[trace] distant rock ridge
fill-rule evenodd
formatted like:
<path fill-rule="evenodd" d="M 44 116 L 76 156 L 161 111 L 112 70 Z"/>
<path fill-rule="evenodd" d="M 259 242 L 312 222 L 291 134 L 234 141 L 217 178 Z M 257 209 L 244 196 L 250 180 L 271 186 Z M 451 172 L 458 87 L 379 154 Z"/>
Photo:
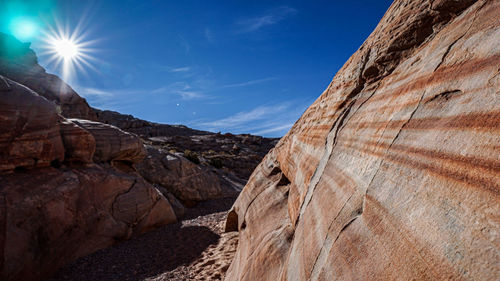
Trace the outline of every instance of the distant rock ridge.
<path fill-rule="evenodd" d="M 160 124 L 139 119 L 131 115 L 127 115 L 112 111 L 94 109 L 97 115 L 99 122 L 115 126 L 125 131 L 134 133 L 140 136 L 146 144 L 168 151 L 172 151 L 184 154 L 186 152 L 198 159 L 202 164 L 220 169 L 228 173 L 233 174 L 239 178 L 241 182 L 245 182 L 263 157 L 278 142 L 278 138 L 268 138 L 247 134 L 242 134 L 236 135 L 229 133 L 222 134 L 192 129 L 182 125 L 174 125 Z"/>
<path fill-rule="evenodd" d="M 261 162 L 238 198 L 227 218 L 226 231 L 239 231 L 238 249 L 226 276 L 227 281 L 266 280 L 499 280 L 500 273 L 500 62 L 500 0 L 469 1 L 439 0 L 431 1 L 395 0 L 371 35 L 335 76 L 328 87 Z"/>
<path fill-rule="evenodd" d="M 144 138 L 162 136 L 187 136 L 200 135 L 213 134 L 212 132 L 196 130 L 187 127 L 183 125 L 170 125 L 151 122 L 136 118 L 131 115 L 122 114 L 118 112 L 107 110 L 100 110 L 94 108 L 99 122 L 112 125 L 122 129 L 136 134 Z"/>

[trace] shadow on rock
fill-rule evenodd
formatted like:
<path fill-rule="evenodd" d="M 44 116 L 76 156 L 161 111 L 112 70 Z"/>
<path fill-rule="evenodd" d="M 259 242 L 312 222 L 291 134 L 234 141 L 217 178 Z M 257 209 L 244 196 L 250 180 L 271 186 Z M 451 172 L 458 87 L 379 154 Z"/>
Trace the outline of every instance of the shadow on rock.
<path fill-rule="evenodd" d="M 189 264 L 198 258 L 205 249 L 211 245 L 218 243 L 220 236 L 204 226 L 187 226 L 181 227 L 181 222 L 172 225 L 168 225 L 131 240 L 123 242 L 115 246 L 97 252 L 93 254 L 79 259 L 73 263 L 63 268 L 49 281 L 70 280 L 141 280 L 173 269 L 179 266 Z"/>
<path fill-rule="evenodd" d="M 194 219 L 200 216 L 221 212 L 230 210 L 232 206 L 236 199 L 236 197 L 229 197 L 225 198 L 215 199 L 199 202 L 192 208 L 187 208 L 182 220 L 189 220 Z"/>

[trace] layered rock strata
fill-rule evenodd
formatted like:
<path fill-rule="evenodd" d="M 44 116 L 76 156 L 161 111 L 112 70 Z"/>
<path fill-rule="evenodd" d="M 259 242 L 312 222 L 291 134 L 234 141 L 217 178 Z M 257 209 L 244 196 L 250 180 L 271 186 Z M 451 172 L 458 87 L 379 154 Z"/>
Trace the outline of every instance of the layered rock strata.
<path fill-rule="evenodd" d="M 238 250 L 225 280 L 498 280 L 500 273 L 500 90 L 500 1 L 411 1 L 395 0 L 372 34 L 336 75 L 326 90 L 310 107 L 258 166 L 227 217 L 226 231 L 239 230 Z"/>
<path fill-rule="evenodd" d="M 58 115 L 55 104 L 40 96 L 32 90 L 0 75 L 0 280 L 38 280 L 47 277 L 61 266 L 77 258 L 162 225 L 177 221 L 174 210 L 168 200 L 155 188 L 136 173 L 133 164 L 142 161 L 146 153 L 140 138 L 109 125 L 83 120 L 70 120 Z"/>

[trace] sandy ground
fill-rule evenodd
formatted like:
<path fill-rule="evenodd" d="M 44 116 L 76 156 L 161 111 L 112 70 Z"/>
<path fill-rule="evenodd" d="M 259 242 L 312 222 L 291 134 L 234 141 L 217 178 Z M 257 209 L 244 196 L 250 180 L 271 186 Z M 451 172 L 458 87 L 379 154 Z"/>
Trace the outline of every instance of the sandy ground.
<path fill-rule="evenodd" d="M 223 233 L 226 214 L 236 198 L 228 198 L 204 202 L 193 208 L 188 210 L 183 221 L 163 227 L 117 245 L 99 251 L 91 255 L 81 258 L 58 271 L 49 281 L 76 280 L 94 281 L 109 280 L 146 280 L 150 281 L 169 280 L 223 280 L 225 274 L 235 253 L 237 244 L 237 232 Z"/>

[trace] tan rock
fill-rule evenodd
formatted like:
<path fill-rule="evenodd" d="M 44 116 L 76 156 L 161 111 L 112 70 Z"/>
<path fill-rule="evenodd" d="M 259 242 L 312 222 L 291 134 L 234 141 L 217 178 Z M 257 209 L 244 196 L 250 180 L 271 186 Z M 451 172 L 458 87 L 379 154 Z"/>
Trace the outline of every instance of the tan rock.
<path fill-rule="evenodd" d="M 176 221 L 175 215 L 169 203 L 158 191 L 139 177 L 117 171 L 110 167 L 94 166 L 61 170 L 52 168 L 38 169 L 0 176 L 2 184 L 0 191 L 0 242 L 1 280 L 40 280 L 55 272 L 59 267 L 77 258 L 111 245 L 118 241 L 129 238 L 156 227 Z"/>
<path fill-rule="evenodd" d="M 194 163 L 180 155 L 170 153 L 162 149 L 159 149 L 151 146 L 147 146 L 147 157 L 141 162 L 136 165 L 138 172 L 148 181 L 164 187 L 178 198 L 184 201 L 200 201 L 228 196 L 236 196 L 238 191 L 229 184 L 223 184 L 216 173 L 212 170 L 208 168 Z"/>
<path fill-rule="evenodd" d="M 111 126 L 89 121 L 70 121 L 57 114 L 56 105 L 14 81 L 0 77 L 0 280 L 41 280 L 53 273 L 61 266 L 75 259 L 157 227 L 176 221 L 176 216 L 168 200 L 156 189 L 139 176 L 130 164 L 143 158 L 145 151 L 141 141 L 138 137 Z M 92 158 L 102 162 L 112 162 L 113 167 L 106 163 L 94 164 Z"/>
<path fill-rule="evenodd" d="M 68 119 L 72 122 L 83 128 L 92 134 L 96 143 L 96 149 L 93 158 L 95 162 L 101 162 L 124 161 L 134 163 L 141 161 L 146 155 L 146 151 L 140 138 L 133 134 L 125 132 L 113 126 L 87 120 L 77 119 Z"/>
<path fill-rule="evenodd" d="M 76 162 L 89 163 L 93 162 L 93 158 L 96 147 L 96 143 L 94 138 L 92 134 L 71 121 L 63 118 L 61 118 L 59 124 L 60 122 L 60 130 L 65 150 L 65 161 L 72 162 Z"/>
<path fill-rule="evenodd" d="M 226 276 L 226 280 L 497 280 L 500 275 L 500 148 L 500 43 L 500 1 L 410 1 L 396 0 L 373 33 L 337 74 L 327 89 L 310 107 L 255 171 L 234 206 L 232 218 L 228 219 L 229 227 L 237 218 L 240 238 L 236 256 Z"/>

